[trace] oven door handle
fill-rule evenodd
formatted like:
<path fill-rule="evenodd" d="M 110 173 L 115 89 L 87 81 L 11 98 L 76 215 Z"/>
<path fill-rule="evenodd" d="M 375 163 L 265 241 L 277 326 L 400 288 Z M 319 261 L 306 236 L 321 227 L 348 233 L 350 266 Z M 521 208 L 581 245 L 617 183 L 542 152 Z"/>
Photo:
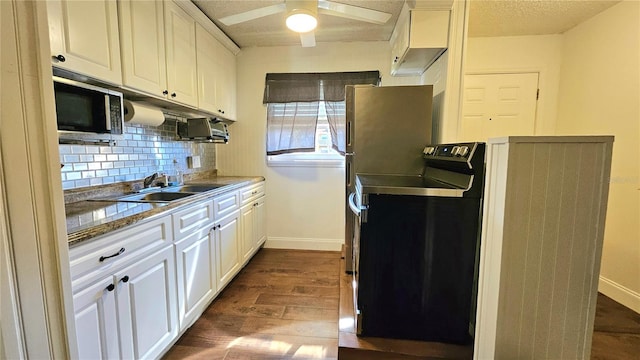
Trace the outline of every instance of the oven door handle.
<path fill-rule="evenodd" d="M 360 216 L 361 209 L 355 204 L 355 193 L 351 193 L 348 198 L 349 206 L 351 210 L 356 216 Z"/>
<path fill-rule="evenodd" d="M 355 215 L 359 217 L 360 221 L 366 223 L 367 221 L 367 214 L 368 206 L 360 206 L 360 207 L 355 204 L 355 193 L 351 193 L 348 200 L 350 209 Z"/>

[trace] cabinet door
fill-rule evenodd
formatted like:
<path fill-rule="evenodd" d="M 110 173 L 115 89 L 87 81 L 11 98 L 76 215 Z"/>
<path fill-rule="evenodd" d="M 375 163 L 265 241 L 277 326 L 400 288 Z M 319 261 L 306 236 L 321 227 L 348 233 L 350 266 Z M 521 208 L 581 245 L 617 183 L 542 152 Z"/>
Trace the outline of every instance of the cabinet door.
<path fill-rule="evenodd" d="M 116 275 L 118 308 L 120 323 L 120 336 L 123 358 L 157 358 L 178 334 L 177 307 L 175 268 L 173 246 L 169 246 L 120 271 Z"/>
<path fill-rule="evenodd" d="M 218 43 L 217 67 L 219 70 L 219 80 L 216 84 L 216 93 L 218 101 L 221 107 L 223 117 L 232 120 L 236 120 L 236 60 L 235 55 L 223 46 L 222 44 Z"/>
<path fill-rule="evenodd" d="M 118 85 L 122 84 L 120 53 L 118 30 L 117 6 L 115 0 L 77 1 L 66 0 L 47 1 L 48 23 L 49 27 L 53 66 L 61 68 Z"/>
<path fill-rule="evenodd" d="M 218 285 L 220 289 L 227 284 L 240 269 L 240 244 L 239 211 L 237 210 L 218 222 L 215 230 L 216 250 L 219 280 Z"/>
<path fill-rule="evenodd" d="M 73 294 L 74 311 L 79 359 L 107 359 L 120 357 L 119 348 L 116 305 L 115 294 L 112 275 L 97 281 L 85 289 L 79 291 Z"/>
<path fill-rule="evenodd" d="M 255 203 L 251 203 L 246 205 L 241 208 L 241 219 L 240 221 L 242 229 L 242 242 L 242 257 L 243 263 L 246 262 L 253 252 L 255 248 L 256 243 L 255 238 Z"/>
<path fill-rule="evenodd" d="M 266 240 L 267 236 L 266 221 L 266 213 L 265 198 L 264 196 L 256 200 L 254 208 L 254 226 L 255 236 L 254 234 L 256 240 L 255 244 L 256 248 L 260 247 Z"/>
<path fill-rule="evenodd" d="M 235 120 L 236 86 L 236 60 L 235 55 L 224 47 L 221 43 L 202 26 L 197 25 L 196 37 L 197 41 L 198 83 L 198 94 L 199 108 L 215 113 L 227 119 Z"/>
<path fill-rule="evenodd" d="M 196 47 L 195 20 L 175 3 L 170 1 L 165 3 L 165 30 L 167 58 L 167 79 L 169 99 L 195 107 L 198 105 L 197 93 L 196 58 Z"/>
<path fill-rule="evenodd" d="M 222 115 L 221 105 L 217 101 L 216 92 L 219 73 L 218 66 L 217 41 L 208 31 L 198 24 L 196 28 L 197 52 L 198 97 L 198 107 L 204 110 Z"/>
<path fill-rule="evenodd" d="M 215 241 L 213 233 L 209 228 L 203 228 L 192 235 L 175 244 L 177 277 L 178 281 L 178 296 L 180 329 L 183 330 L 199 317 L 217 290 L 217 273 L 215 267 L 216 262 L 215 253 Z"/>
<path fill-rule="evenodd" d="M 391 61 L 392 69 L 397 68 L 400 64 L 409 45 L 410 9 L 405 4 L 400 14 L 396 26 L 392 35 L 391 42 L 392 49 L 391 52 L 392 57 Z"/>
<path fill-rule="evenodd" d="M 164 97 L 167 90 L 167 80 L 164 31 L 164 6 L 162 1 L 147 1 L 121 0 L 118 7 L 119 17 L 122 60 L 122 70 L 123 84 L 128 87 L 158 96 Z"/>

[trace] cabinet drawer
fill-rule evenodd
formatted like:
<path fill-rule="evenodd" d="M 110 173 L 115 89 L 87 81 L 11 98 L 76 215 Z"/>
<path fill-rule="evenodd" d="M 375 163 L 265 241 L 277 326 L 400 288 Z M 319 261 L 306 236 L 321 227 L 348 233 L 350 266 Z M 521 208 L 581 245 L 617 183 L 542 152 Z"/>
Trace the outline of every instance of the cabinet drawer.
<path fill-rule="evenodd" d="M 231 213 L 239 208 L 239 198 L 238 191 L 235 191 L 218 196 L 213 199 L 214 211 L 214 218 L 219 219 Z"/>
<path fill-rule="evenodd" d="M 82 277 L 90 276 L 97 272 L 101 273 L 140 255 L 153 250 L 172 243 L 173 238 L 171 222 L 171 216 L 166 216 L 162 218 L 138 225 L 132 226 L 116 233 L 107 235 L 93 241 L 71 248 L 69 252 L 71 277 L 74 283 Z"/>
<path fill-rule="evenodd" d="M 241 204 L 244 205 L 259 197 L 264 196 L 265 192 L 265 185 L 264 181 L 257 184 L 250 185 L 240 190 L 241 198 Z"/>
<path fill-rule="evenodd" d="M 213 206 L 213 202 L 209 200 L 181 210 L 177 211 L 172 215 L 173 223 L 174 241 L 178 241 L 191 234 L 196 230 L 204 226 L 211 225 L 214 219 Z"/>

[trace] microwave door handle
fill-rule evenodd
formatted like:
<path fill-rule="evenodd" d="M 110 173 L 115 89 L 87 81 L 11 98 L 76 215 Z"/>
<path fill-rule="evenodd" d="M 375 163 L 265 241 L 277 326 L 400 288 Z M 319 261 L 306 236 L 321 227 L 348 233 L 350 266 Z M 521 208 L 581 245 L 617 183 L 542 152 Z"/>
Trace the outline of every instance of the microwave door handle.
<path fill-rule="evenodd" d="M 111 108 L 110 103 L 110 99 L 109 94 L 106 94 L 104 95 L 105 99 L 105 110 L 106 128 L 107 132 L 110 132 L 111 130 L 111 126 L 110 115 L 111 117 L 110 110 Z"/>

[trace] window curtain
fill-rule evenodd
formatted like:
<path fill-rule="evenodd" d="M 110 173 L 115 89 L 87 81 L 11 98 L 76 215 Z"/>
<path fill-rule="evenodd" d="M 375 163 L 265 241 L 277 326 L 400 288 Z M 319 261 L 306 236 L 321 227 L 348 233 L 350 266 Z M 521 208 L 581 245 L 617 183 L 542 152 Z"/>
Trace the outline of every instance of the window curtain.
<path fill-rule="evenodd" d="M 315 136 L 318 117 L 319 101 L 312 102 L 300 102 L 278 103 L 268 104 L 267 121 L 267 155 L 276 155 L 294 152 L 313 152 L 315 149 Z"/>
<path fill-rule="evenodd" d="M 345 85 L 368 84 L 377 85 L 379 81 L 379 71 L 368 71 L 364 72 L 316 73 L 270 73 L 266 75 L 265 87 L 263 102 L 268 108 L 267 125 L 267 155 L 273 155 L 304 151 L 315 151 L 315 129 L 318 118 L 319 102 L 324 100 L 331 132 L 333 148 L 344 154 L 345 148 L 345 127 L 346 119 L 344 113 Z"/>

